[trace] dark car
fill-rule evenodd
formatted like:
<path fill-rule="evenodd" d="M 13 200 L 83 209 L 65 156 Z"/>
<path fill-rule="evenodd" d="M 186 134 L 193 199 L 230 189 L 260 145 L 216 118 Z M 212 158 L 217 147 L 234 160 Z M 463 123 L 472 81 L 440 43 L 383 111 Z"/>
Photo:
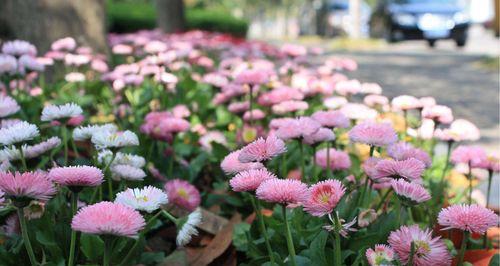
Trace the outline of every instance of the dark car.
<path fill-rule="evenodd" d="M 382 37 L 390 42 L 394 42 L 406 40 L 427 40 L 430 46 L 433 47 L 438 39 L 453 39 L 459 47 L 465 46 L 467 39 L 467 33 L 470 22 L 464 6 L 463 1 L 457 0 L 382 0 L 371 15 L 370 22 L 370 35 L 373 37 Z"/>

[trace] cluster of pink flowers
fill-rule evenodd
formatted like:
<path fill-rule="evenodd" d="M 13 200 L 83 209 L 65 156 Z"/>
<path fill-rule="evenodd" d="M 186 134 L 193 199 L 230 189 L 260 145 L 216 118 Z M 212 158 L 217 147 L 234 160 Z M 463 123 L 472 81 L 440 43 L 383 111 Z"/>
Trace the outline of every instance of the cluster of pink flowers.
<path fill-rule="evenodd" d="M 141 126 L 140 129 L 142 133 L 146 134 L 155 139 L 168 142 L 172 141 L 175 134 L 188 131 L 190 128 L 190 123 L 181 117 L 185 116 L 186 111 L 189 112 L 189 110 L 180 110 L 178 106 L 176 110 L 175 107 L 172 113 L 167 111 L 161 112 L 152 112 L 146 115 L 144 122 Z"/>

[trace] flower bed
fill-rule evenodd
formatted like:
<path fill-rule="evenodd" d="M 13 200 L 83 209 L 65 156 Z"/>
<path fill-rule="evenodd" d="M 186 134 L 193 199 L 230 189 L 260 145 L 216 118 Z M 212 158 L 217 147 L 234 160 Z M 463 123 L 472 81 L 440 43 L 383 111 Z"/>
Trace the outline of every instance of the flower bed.
<path fill-rule="evenodd" d="M 111 34 L 109 39 L 113 55 L 111 61 L 78 44 L 70 37 L 54 42 L 50 51 L 42 55 L 29 42 L 17 41 L 3 43 L 0 58 L 1 89 L 0 102 L 0 221 L 5 225 L 1 228 L 0 257 L 2 265 L 73 264 L 127 265 L 197 265 L 234 263 L 249 265 L 450 265 L 453 261 L 462 265 L 472 251 L 499 246 L 485 232 L 498 226 L 498 215 L 488 208 L 491 179 L 499 170 L 499 157 L 465 142 L 480 139 L 479 130 L 469 121 L 454 118 L 451 109 L 438 103 L 431 97 L 418 98 L 408 95 L 387 99 L 378 84 L 349 79 L 350 72 L 357 70 L 357 62 L 346 58 L 332 56 L 314 65 L 310 59 L 322 51 L 289 44 L 278 47 L 261 42 L 236 39 L 224 34 L 195 31 L 166 36 L 158 31 L 142 31 L 134 34 Z M 489 184 L 486 202 L 474 188 L 483 180 Z M 440 142 L 447 146 L 447 154 L 437 157 L 433 151 Z"/>

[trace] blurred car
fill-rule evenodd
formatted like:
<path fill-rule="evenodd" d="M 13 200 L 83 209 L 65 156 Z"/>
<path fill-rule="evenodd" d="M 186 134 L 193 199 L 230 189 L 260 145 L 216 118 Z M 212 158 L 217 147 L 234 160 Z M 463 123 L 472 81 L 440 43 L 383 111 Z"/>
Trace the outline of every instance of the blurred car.
<path fill-rule="evenodd" d="M 428 44 L 433 47 L 438 39 L 453 39 L 459 47 L 465 46 L 467 39 L 467 34 L 470 23 L 469 17 L 466 10 L 463 1 L 457 0 L 382 0 L 371 15 L 370 22 L 370 35 L 373 37 L 382 37 L 390 42 L 394 42 L 406 40 L 417 40 L 422 39 L 427 40 Z"/>
<path fill-rule="evenodd" d="M 346 35 L 350 35 L 355 30 L 353 27 L 353 20 L 351 17 L 349 10 L 349 0 L 329 0 L 328 3 L 327 35 L 330 36 Z M 360 1 L 360 29 L 363 36 L 369 36 L 369 27 L 368 23 L 370 19 L 371 9 L 369 5 L 364 1 Z"/>

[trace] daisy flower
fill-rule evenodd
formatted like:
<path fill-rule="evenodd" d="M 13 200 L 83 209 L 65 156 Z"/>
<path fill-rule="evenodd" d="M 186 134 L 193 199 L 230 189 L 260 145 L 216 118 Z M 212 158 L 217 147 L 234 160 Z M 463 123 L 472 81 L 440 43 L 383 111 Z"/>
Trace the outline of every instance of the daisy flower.
<path fill-rule="evenodd" d="M 301 181 L 288 179 L 270 179 L 261 183 L 259 187 L 257 188 L 256 193 L 257 198 L 269 202 L 282 204 L 287 205 L 291 207 L 301 204 L 307 200 L 309 192 L 306 184 L 302 183 Z"/>
<path fill-rule="evenodd" d="M 389 123 L 376 123 L 371 121 L 368 121 L 358 124 L 351 129 L 348 134 L 351 141 L 361 143 L 367 144 L 371 146 L 380 146 L 380 147 L 392 144 L 396 142 L 398 138 L 396 133 L 393 128 Z"/>
<path fill-rule="evenodd" d="M 127 206 L 117 203 L 103 201 L 92 205 L 81 208 L 72 219 L 71 226 L 73 230 L 89 234 L 102 235 L 110 235 L 130 237 L 132 238 L 137 237 L 138 232 L 143 229 L 145 225 L 145 221 L 139 212 Z"/>
<path fill-rule="evenodd" d="M 56 190 L 52 182 L 48 179 L 46 174 L 42 172 L 26 172 L 22 173 L 16 172 L 15 173 L 9 172 L 0 172 L 0 188 L 5 194 L 5 196 L 18 200 L 23 201 L 26 199 L 32 199 L 46 201 L 50 199 L 56 192 Z"/>
<path fill-rule="evenodd" d="M 332 148 L 329 149 L 329 155 L 330 153 L 329 160 L 329 166 L 327 160 L 328 158 L 327 153 L 328 149 L 324 148 L 317 151 L 315 155 L 315 158 L 317 165 L 324 169 L 339 170 L 345 170 L 351 168 L 351 161 L 348 154 L 343 151 L 338 151 Z"/>
<path fill-rule="evenodd" d="M 11 115 L 17 113 L 20 109 L 20 107 L 16 101 L 12 98 L 8 96 L 5 96 L 0 94 L 0 118 L 3 118 Z"/>
<path fill-rule="evenodd" d="M 401 161 L 396 161 L 387 159 L 379 161 L 376 165 L 375 168 L 376 173 L 372 177 L 373 179 L 390 178 L 403 178 L 410 181 L 420 181 L 422 175 L 425 170 L 425 164 L 418 160 L 413 158 Z"/>
<path fill-rule="evenodd" d="M 34 139 L 39 136 L 39 131 L 36 125 L 30 124 L 27 122 L 23 121 L 14 124 L 8 127 L 2 127 L 0 130 L 0 144 L 7 146 Z"/>
<path fill-rule="evenodd" d="M 476 204 L 469 205 L 461 204 L 459 205 L 453 205 L 441 210 L 438 217 L 438 223 L 445 228 L 441 230 L 454 229 L 458 229 L 464 231 L 468 231 L 472 233 L 485 234 L 490 227 L 498 226 L 499 222 L 499 217 L 491 210 Z"/>
<path fill-rule="evenodd" d="M 419 99 L 413 96 L 407 95 L 402 95 L 396 97 L 392 99 L 391 104 L 394 110 L 399 111 L 404 111 L 412 109 L 416 109 L 422 107 L 421 103 Z"/>
<path fill-rule="evenodd" d="M 303 140 L 304 143 L 311 145 L 317 144 L 322 142 L 326 142 L 335 140 L 335 135 L 331 129 L 327 128 L 320 128 L 318 131 L 310 135 L 305 136 Z"/>
<path fill-rule="evenodd" d="M 363 104 L 353 103 L 347 103 L 341 107 L 340 110 L 347 117 L 352 120 L 373 120 L 378 116 L 378 112 L 376 110 L 369 107 Z"/>
<path fill-rule="evenodd" d="M 284 142 L 280 139 L 273 135 L 266 137 L 266 139 L 260 138 L 242 148 L 240 153 L 238 157 L 239 161 L 243 163 L 258 162 L 269 160 L 278 155 L 286 152 L 286 147 Z"/>
<path fill-rule="evenodd" d="M 191 241 L 192 237 L 198 234 L 198 230 L 195 228 L 202 222 L 202 216 L 201 211 L 198 207 L 197 209 L 188 215 L 187 218 L 179 219 L 177 225 L 178 231 L 176 239 L 177 246 L 183 246 L 187 244 Z"/>
<path fill-rule="evenodd" d="M 32 44 L 26 41 L 22 40 L 15 40 L 11 41 L 8 41 L 3 44 L 2 48 L 2 52 L 5 54 L 13 55 L 14 56 L 19 57 L 26 54 L 27 55 L 36 56 L 37 52 L 37 51 L 36 47 Z"/>
<path fill-rule="evenodd" d="M 319 122 L 323 127 L 332 128 L 346 128 L 350 126 L 350 122 L 349 118 L 345 116 L 342 112 L 338 111 L 317 111 L 310 117 L 313 119 Z"/>
<path fill-rule="evenodd" d="M 262 169 L 252 169 L 245 171 L 239 173 L 229 181 L 230 186 L 232 187 L 233 191 L 239 192 L 246 191 L 255 191 L 259 187 L 261 183 L 269 179 L 278 178 L 274 174 L 268 171 L 268 170 L 264 168 Z"/>
<path fill-rule="evenodd" d="M 394 191 L 402 201 L 410 205 L 415 205 L 431 199 L 429 192 L 422 186 L 416 183 L 407 182 L 403 179 L 399 179 L 397 180 L 392 180 L 391 185 Z"/>
<path fill-rule="evenodd" d="M 428 153 L 420 149 L 414 147 L 409 143 L 403 142 L 399 142 L 388 146 L 387 151 L 389 156 L 394 159 L 399 161 L 404 160 L 411 158 L 415 158 L 425 164 L 426 167 L 431 167 L 432 161 Z"/>
<path fill-rule="evenodd" d="M 120 164 L 116 164 L 118 165 L 113 165 L 109 168 L 111 169 L 113 179 L 117 180 L 124 179 L 122 180 L 137 181 L 141 181 L 146 177 L 146 173 L 141 169 L 130 165 Z"/>
<path fill-rule="evenodd" d="M 52 181 L 61 185 L 71 187 L 87 187 L 85 186 L 94 187 L 99 186 L 103 181 L 103 175 L 102 171 L 98 168 L 91 166 L 70 166 L 68 167 L 60 167 L 52 168 L 48 174 L 48 178 Z"/>
<path fill-rule="evenodd" d="M 392 261 L 395 259 L 394 255 L 394 251 L 390 246 L 382 244 L 376 244 L 374 249 L 370 248 L 367 250 L 365 254 L 369 264 L 372 266 L 380 266 L 393 265 Z"/>
<path fill-rule="evenodd" d="M 450 124 L 453 120 L 453 116 L 451 108 L 448 107 L 443 105 L 432 105 L 434 106 L 430 106 L 424 107 L 421 113 L 423 118 L 430 119 L 431 119 L 442 124 Z"/>
<path fill-rule="evenodd" d="M 398 256 L 402 264 L 407 264 L 409 260 L 409 256 L 411 251 L 411 244 L 413 243 L 415 247 L 415 252 L 413 256 L 413 262 L 415 266 L 429 266 L 427 265 L 443 266 L 451 264 L 451 257 L 445 244 L 439 237 L 432 238 L 432 233 L 429 229 L 421 230 L 418 225 L 412 225 L 410 226 L 403 226 L 389 235 L 388 242 Z"/>
<path fill-rule="evenodd" d="M 113 124 L 104 124 L 102 125 L 91 125 L 78 127 L 73 130 L 73 139 L 76 141 L 82 141 L 87 140 L 92 138 L 92 136 L 98 132 L 117 132 L 118 130 L 117 126 Z"/>
<path fill-rule="evenodd" d="M 170 203 L 178 207 L 191 211 L 195 210 L 200 204 L 201 200 L 200 194 L 198 190 L 195 186 L 184 180 L 178 179 L 174 179 L 165 183 L 164 188 L 168 196 L 169 202 Z"/>
<path fill-rule="evenodd" d="M 236 173 L 247 170 L 264 168 L 263 164 L 259 162 L 249 163 L 242 163 L 239 159 L 240 153 L 241 155 L 241 150 L 237 150 L 232 152 L 224 158 L 220 165 L 223 171 L 227 174 Z"/>
<path fill-rule="evenodd" d="M 253 85 L 264 84 L 268 82 L 269 80 L 269 72 L 264 70 L 258 69 L 246 69 L 238 73 L 235 77 L 235 82 L 239 84 L 249 84 Z"/>
<path fill-rule="evenodd" d="M 281 139 L 286 140 L 298 138 L 303 138 L 307 136 L 311 135 L 317 132 L 321 128 L 321 124 L 315 120 L 309 117 L 300 117 L 295 119 L 289 120 L 284 120 L 276 132 L 277 137 Z"/>
<path fill-rule="evenodd" d="M 137 135 L 131 131 L 127 130 L 120 132 L 100 131 L 96 132 L 92 135 L 91 142 L 95 145 L 97 149 L 116 148 L 120 148 L 128 146 L 135 146 L 139 145 L 139 141 Z"/>
<path fill-rule="evenodd" d="M 115 203 L 119 203 L 130 207 L 136 210 L 140 211 L 144 211 L 150 213 L 160 208 L 160 206 L 168 203 L 168 197 L 166 193 L 159 189 L 152 186 L 148 186 L 141 189 L 137 188 L 134 189 L 130 188 L 117 194 L 115 201 Z"/>
<path fill-rule="evenodd" d="M 345 188 L 340 181 L 336 180 L 325 180 L 327 181 L 322 181 L 314 185 L 310 188 L 309 194 L 307 200 L 304 201 L 303 205 L 305 211 L 314 216 L 320 217 L 325 215 L 331 213 L 341 199 L 345 192 Z"/>
<path fill-rule="evenodd" d="M 146 165 L 146 161 L 144 157 L 137 155 L 127 153 L 117 152 L 115 157 L 111 165 L 127 165 L 132 166 L 136 168 L 142 168 Z M 98 153 L 98 162 L 103 165 L 109 164 L 113 156 L 113 152 L 109 150 L 103 150 Z"/>
<path fill-rule="evenodd" d="M 42 111 L 41 120 L 42 121 L 50 121 L 73 118 L 74 117 L 80 116 L 83 112 L 82 108 L 78 105 L 74 103 L 66 103 L 68 104 L 60 105 L 49 105 L 44 107 Z"/>
<path fill-rule="evenodd" d="M 470 164 L 473 168 L 477 167 L 481 168 L 484 166 L 484 162 L 487 161 L 487 155 L 483 148 L 477 146 L 473 146 L 461 145 L 454 150 L 451 154 L 451 162 L 455 164 L 463 163 L 464 164 Z"/>
<path fill-rule="evenodd" d="M 12 75 L 16 73 L 18 69 L 18 63 L 15 57 L 11 55 L 4 54 L 0 54 L 0 74 L 4 74 L 5 73 L 10 74 Z"/>

